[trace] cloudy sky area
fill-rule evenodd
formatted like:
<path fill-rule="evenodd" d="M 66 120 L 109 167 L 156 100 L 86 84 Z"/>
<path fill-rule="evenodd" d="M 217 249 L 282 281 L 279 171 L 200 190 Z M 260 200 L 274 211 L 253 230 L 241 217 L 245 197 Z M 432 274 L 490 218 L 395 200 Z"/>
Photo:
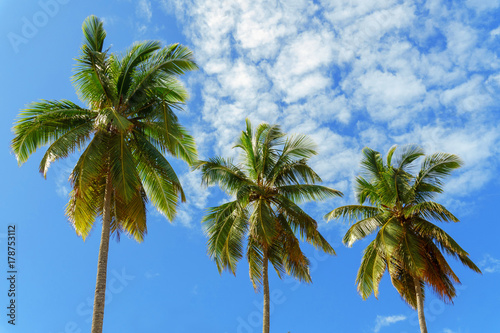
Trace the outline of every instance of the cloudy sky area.
<path fill-rule="evenodd" d="M 495 14 L 500 1 L 467 1 L 461 4 L 439 1 L 299 1 L 161 1 L 163 10 L 176 15 L 183 32 L 191 45 L 202 70 L 190 82 L 200 107 L 195 110 L 196 123 L 192 126 L 203 155 L 227 153 L 248 116 L 254 123 L 267 122 L 281 124 L 287 132 L 308 134 L 318 143 L 320 155 L 312 162 L 315 168 L 327 183 L 347 193 L 351 192 L 350 182 L 357 168 L 361 149 L 365 146 L 384 152 L 394 144 L 419 143 L 429 152 L 444 151 L 460 155 L 467 164 L 450 182 L 448 188 L 451 196 L 458 200 L 494 180 L 498 164 L 500 133 L 498 120 L 498 104 L 500 93 L 500 62 L 497 53 L 500 37 L 500 30 Z M 144 0 L 137 5 L 138 16 L 151 20 L 152 4 Z"/>
<path fill-rule="evenodd" d="M 319 154 L 311 163 L 327 185 L 345 192 L 344 199 L 306 205 L 339 255 L 330 259 L 307 248 L 314 264 L 311 268 L 314 284 L 307 286 L 272 276 L 271 289 L 275 294 L 271 325 L 276 332 L 368 332 L 415 332 L 419 323 L 414 312 L 402 302 L 387 278 L 382 280 L 381 296 L 364 301 L 356 294 L 354 280 L 365 241 L 347 250 L 340 242 L 345 225 L 323 222 L 322 216 L 336 206 L 353 202 L 352 179 L 357 175 L 361 149 L 366 146 L 385 153 L 393 144 L 420 143 L 428 153 L 443 151 L 460 155 L 466 165 L 448 180 L 445 196 L 439 197 L 463 222 L 443 227 L 464 247 L 483 271 L 483 275 L 474 274 L 450 260 L 462 282 L 454 305 L 444 304 L 429 292 L 426 301 L 428 328 L 435 333 L 498 333 L 500 326 L 494 319 L 500 306 L 497 286 L 500 272 L 500 253 L 498 246 L 499 219 L 495 209 L 499 202 L 500 142 L 500 0 L 429 1 L 357 0 L 314 1 L 298 0 L 187 0 L 128 0 L 100 1 L 34 0 L 23 4 L 12 1 L 0 1 L 0 60 L 6 65 L 1 68 L 5 121 L 1 126 L 1 152 L 5 162 L 5 196 L 0 205 L 5 213 L 0 232 L 0 244 L 5 240 L 6 224 L 17 223 L 20 231 L 23 282 L 21 286 L 20 331 L 43 333 L 89 332 L 89 299 L 93 294 L 100 229 L 99 222 L 85 244 L 75 234 L 63 215 L 69 189 L 67 178 L 78 157 L 74 156 L 53 165 L 46 181 L 37 174 L 39 154 L 19 169 L 9 149 L 12 123 L 19 109 L 31 101 L 42 99 L 77 99 L 68 77 L 81 42 L 81 22 L 92 13 L 104 20 L 111 52 L 120 52 L 136 40 L 159 39 L 169 43 L 180 42 L 192 48 L 200 70 L 183 78 L 192 96 L 181 119 L 196 138 L 201 159 L 217 155 L 234 156 L 233 143 L 243 128 L 246 116 L 256 125 L 263 121 L 280 124 L 287 133 L 309 134 L 318 145 Z M 260 332 L 261 295 L 253 292 L 247 273 L 248 266 L 242 261 L 236 279 L 228 274 L 219 275 L 205 253 L 206 240 L 199 222 L 206 207 L 217 205 L 226 198 L 215 188 L 201 189 L 199 173 L 190 172 L 184 164 L 174 162 L 189 198 L 172 225 L 151 208 L 148 222 L 149 234 L 142 245 L 127 239 L 111 244 L 109 268 L 115 291 L 109 294 L 104 329 L 123 333 L 143 331 L 245 333 Z M 27 22 L 37 25 L 30 35 L 23 30 Z M 0 329 L 9 328 L 2 319 Z"/>

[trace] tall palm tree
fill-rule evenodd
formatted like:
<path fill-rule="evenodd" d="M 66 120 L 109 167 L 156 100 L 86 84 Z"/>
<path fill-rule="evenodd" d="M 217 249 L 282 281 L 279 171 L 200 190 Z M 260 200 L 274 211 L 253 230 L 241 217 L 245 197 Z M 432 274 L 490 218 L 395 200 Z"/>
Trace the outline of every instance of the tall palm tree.
<path fill-rule="evenodd" d="M 460 222 L 457 218 L 442 205 L 432 201 L 436 195 L 443 192 L 443 180 L 455 169 L 459 168 L 463 163 L 455 154 L 437 153 L 424 157 L 424 151 L 417 145 L 407 145 L 395 154 L 397 146 L 393 146 L 389 151 L 385 163 L 380 153 L 368 148 L 363 148 L 363 157 L 361 163 L 362 175 L 356 179 L 356 195 L 359 205 L 345 206 L 335 209 L 325 216 L 328 219 L 342 218 L 354 223 L 343 237 L 343 243 L 350 247 L 357 241 L 377 231 L 375 239 L 366 247 L 356 280 L 357 288 L 364 300 L 374 293 L 377 298 L 379 282 L 387 269 L 389 273 L 392 283 L 404 300 L 412 307 L 417 310 L 422 333 L 427 333 L 423 307 L 425 285 L 429 285 L 438 296 L 449 303 L 456 295 L 454 284 L 460 281 L 447 262 L 441 251 L 451 255 L 476 272 L 480 272 L 479 268 L 471 261 L 468 254 L 443 230 L 432 222 Z M 423 157 L 419 172 L 413 175 L 416 162 Z M 367 200 L 370 205 L 364 205 Z"/>
<path fill-rule="evenodd" d="M 239 151 L 240 162 L 236 164 L 230 159 L 216 157 L 206 161 L 200 161 L 197 167 L 202 169 L 202 180 L 205 185 L 217 184 L 232 198 L 230 202 L 211 208 L 202 221 L 209 237 L 208 244 L 208 254 L 216 262 L 219 272 L 227 270 L 235 274 L 237 262 L 242 258 L 246 239 L 246 254 L 249 264 L 250 278 L 255 289 L 263 285 L 264 300 L 263 319 L 263 333 L 269 333 L 270 325 L 270 307 L 268 273 L 268 265 L 270 261 L 280 278 L 284 274 L 288 274 L 306 282 L 310 282 L 309 262 L 300 247 L 298 236 L 329 254 L 335 254 L 333 249 L 318 231 L 316 221 L 297 205 L 301 202 L 323 199 L 343 195 L 338 191 L 324 186 L 316 185 L 321 179 L 306 162 L 316 154 L 314 143 L 305 136 L 299 135 L 286 138 L 278 125 L 260 124 L 254 132 L 248 118 L 246 126 L 235 146 Z"/>
<path fill-rule="evenodd" d="M 185 200 L 183 190 L 174 170 L 164 156 L 165 152 L 191 164 L 198 158 L 194 140 L 180 124 L 174 110 L 179 110 L 188 97 L 187 92 L 176 77 L 196 68 L 190 49 L 178 44 L 163 46 L 157 41 L 146 41 L 135 44 L 120 56 L 103 49 L 106 35 L 102 21 L 92 15 L 83 22 L 84 41 L 72 81 L 85 108 L 67 100 L 34 102 L 21 111 L 13 129 L 15 136 L 12 142 L 12 148 L 21 166 L 39 147 L 49 145 L 39 166 L 40 171 L 45 177 L 51 162 L 83 150 L 70 176 L 72 190 L 66 213 L 78 235 L 85 239 L 91 230 L 95 220 L 102 215 L 102 233 L 99 254 L 92 326 L 92 333 L 102 332 L 108 251 L 110 234 L 123 232 L 141 242 L 146 232 L 146 205 L 149 199 L 154 206 L 170 220 L 174 218 L 178 199 Z"/>

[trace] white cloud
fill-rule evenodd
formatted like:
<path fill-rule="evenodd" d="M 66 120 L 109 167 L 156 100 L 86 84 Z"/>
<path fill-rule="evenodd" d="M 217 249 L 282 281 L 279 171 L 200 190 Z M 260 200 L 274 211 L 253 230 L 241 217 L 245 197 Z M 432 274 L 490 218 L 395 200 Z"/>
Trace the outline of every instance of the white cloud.
<path fill-rule="evenodd" d="M 447 39 L 447 49 L 451 51 L 451 52 L 460 63 L 464 60 L 470 55 L 470 51 L 474 49 L 477 43 L 478 38 L 477 33 L 473 28 L 461 22 L 452 21 L 444 31 Z"/>
<path fill-rule="evenodd" d="M 485 78 L 479 75 L 476 75 L 466 82 L 451 89 L 443 91 L 441 95 L 441 102 L 446 107 L 455 107 L 459 113 L 470 112 L 478 113 L 484 110 L 493 103 L 493 99 L 488 92 L 484 90 L 483 85 Z"/>
<path fill-rule="evenodd" d="M 103 23 L 106 27 L 113 25 L 118 22 L 119 18 L 116 16 L 102 16 L 101 19 Z"/>
<path fill-rule="evenodd" d="M 146 271 L 144 275 L 147 280 L 152 279 L 156 277 L 160 276 L 160 273 L 156 272 L 151 271 L 153 270 L 149 270 L 147 271 Z"/>
<path fill-rule="evenodd" d="M 198 295 L 199 291 L 199 285 L 197 284 L 195 285 L 194 285 L 191 291 L 191 294 L 194 295 Z"/>
<path fill-rule="evenodd" d="M 500 35 L 500 27 L 499 27 L 495 29 L 490 32 L 490 34 L 492 37 L 496 37 L 496 36 Z"/>
<path fill-rule="evenodd" d="M 495 9 L 499 7 L 500 7 L 500 1 L 498 0 L 466 0 L 466 5 L 471 8 L 476 9 L 474 10 L 481 11 Z"/>
<path fill-rule="evenodd" d="M 268 10 L 261 11 L 258 5 L 244 8 L 240 18 L 236 24 L 234 33 L 234 37 L 239 46 L 244 50 L 248 51 L 249 58 L 256 61 L 274 56 L 279 49 L 279 45 L 276 41 L 290 33 L 289 29 L 282 23 L 283 15 L 282 11 Z M 261 4 L 266 7 L 271 5 L 271 1 L 266 4 Z"/>
<path fill-rule="evenodd" d="M 500 260 L 495 258 L 488 254 L 485 254 L 482 261 L 478 264 L 482 269 L 483 272 L 488 273 L 493 273 L 500 272 Z"/>
<path fill-rule="evenodd" d="M 137 2 L 136 13 L 139 17 L 144 19 L 149 22 L 150 21 L 152 17 L 152 13 L 151 2 L 148 0 L 140 0 Z"/>
<path fill-rule="evenodd" d="M 77 163 L 78 159 L 77 155 L 74 154 L 64 159 L 58 160 L 51 164 L 47 174 L 47 179 L 51 179 L 55 176 L 56 192 L 58 196 L 64 199 L 69 199 L 69 193 L 71 192 L 71 188 L 69 180 L 72 171 Z"/>
<path fill-rule="evenodd" d="M 467 196 L 484 186 L 491 178 L 494 172 L 498 167 L 500 163 L 494 161 L 493 157 L 498 153 L 497 143 L 500 139 L 500 133 L 497 127 L 476 124 L 472 123 L 462 128 L 456 128 L 449 124 L 444 123 L 439 125 L 427 125 L 422 127 L 418 126 L 412 131 L 408 133 L 394 138 L 395 142 L 399 144 L 415 143 L 423 146 L 427 154 L 431 154 L 437 152 L 445 152 L 458 155 L 465 163 L 464 167 L 451 177 L 446 185 L 446 191 L 447 195 L 462 196 Z"/>
<path fill-rule="evenodd" d="M 193 220 L 194 213 L 202 211 L 207 207 L 210 191 L 205 188 L 201 183 L 201 175 L 200 171 L 189 172 L 189 171 L 180 176 L 179 179 L 183 187 L 184 192 L 186 196 L 186 203 L 180 203 L 174 222 L 188 228 L 194 228 L 196 225 Z"/>
<path fill-rule="evenodd" d="M 201 184 L 201 171 L 195 171 L 193 172 L 187 172 L 180 177 L 180 181 L 182 185 L 187 198 L 187 203 L 201 209 L 206 207 L 207 200 L 209 193 Z"/>
<path fill-rule="evenodd" d="M 140 25 L 137 25 L 137 31 L 138 35 L 143 35 L 147 30 L 147 25 L 142 24 L 138 24 Z"/>
<path fill-rule="evenodd" d="M 373 328 L 374 333 L 378 333 L 383 327 L 389 326 L 395 323 L 406 320 L 406 316 L 400 315 L 386 316 L 382 316 L 378 315 L 376 319 L 375 325 L 374 330 Z"/>
<path fill-rule="evenodd" d="M 398 2 L 395 0 L 368 1 L 360 0 L 346 0 L 334 1 L 322 0 L 322 5 L 328 9 L 325 15 L 332 23 L 336 24 L 345 25 L 356 21 L 360 18 L 364 17 L 371 13 L 388 8 Z"/>
<path fill-rule="evenodd" d="M 426 89 L 422 82 L 413 75 L 400 73 L 396 74 L 378 71 L 371 71 L 359 77 L 360 87 L 355 95 L 365 102 L 366 107 L 371 116 L 375 120 L 390 121 L 399 117 L 402 113 L 413 109 L 413 104 L 418 104 L 423 100 Z"/>
<path fill-rule="evenodd" d="M 177 213 L 175 218 L 173 222 L 176 223 L 180 223 L 180 225 L 187 228 L 191 229 L 195 226 L 192 223 L 193 218 L 191 212 L 185 205 L 177 209 Z"/>

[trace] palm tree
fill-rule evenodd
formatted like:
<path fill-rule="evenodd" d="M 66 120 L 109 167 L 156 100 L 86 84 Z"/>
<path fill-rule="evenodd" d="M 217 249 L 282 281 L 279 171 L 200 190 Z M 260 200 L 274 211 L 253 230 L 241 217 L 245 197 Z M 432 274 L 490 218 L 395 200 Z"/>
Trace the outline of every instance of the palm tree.
<path fill-rule="evenodd" d="M 459 168 L 463 163 L 455 154 L 437 153 L 424 157 L 417 175 L 412 174 L 417 160 L 425 156 L 421 147 L 414 145 L 409 145 L 402 148 L 400 153 L 395 153 L 398 146 L 394 146 L 389 150 L 385 164 L 380 153 L 368 148 L 364 148 L 361 164 L 363 176 L 356 178 L 356 195 L 359 205 L 345 206 L 335 209 L 325 216 L 328 219 L 342 218 L 354 223 L 345 234 L 343 241 L 349 248 L 355 242 L 377 231 L 375 239 L 365 249 L 356 280 L 358 291 L 365 300 L 373 293 L 377 298 L 379 282 L 387 269 L 389 273 L 392 283 L 402 297 L 412 308 L 417 309 L 421 332 L 427 332 L 423 309 L 425 285 L 429 285 L 438 296 L 446 302 L 451 302 L 456 294 L 454 284 L 460 281 L 447 262 L 441 251 L 451 255 L 476 272 L 480 272 L 479 268 L 469 259 L 469 255 L 443 230 L 432 222 L 460 222 L 457 218 L 442 205 L 432 201 L 436 195 L 443 192 L 443 180 L 455 169 Z M 364 205 L 367 200 L 370 205 Z"/>
<path fill-rule="evenodd" d="M 66 214 L 78 234 L 85 239 L 91 230 L 96 219 L 102 215 L 102 233 L 99 254 L 92 326 L 92 333 L 102 332 L 108 251 L 110 235 L 122 232 L 141 242 L 146 232 L 146 205 L 149 199 L 154 206 L 170 220 L 174 218 L 179 197 L 184 202 L 185 197 L 178 177 L 163 154 L 168 153 L 191 164 L 198 158 L 194 140 L 180 124 L 174 110 L 179 110 L 189 95 L 176 77 L 196 68 L 190 49 L 178 44 L 163 46 L 157 41 L 148 41 L 136 43 L 120 56 L 103 49 L 106 35 L 102 21 L 91 15 L 83 23 L 84 40 L 73 78 L 74 85 L 81 100 L 87 106 L 81 107 L 67 100 L 34 102 L 21 111 L 13 128 L 15 136 L 11 144 L 20 166 L 39 148 L 49 144 L 40 164 L 40 172 L 45 176 L 51 163 L 77 151 L 83 151 L 70 176 L 72 188 Z"/>
<path fill-rule="evenodd" d="M 306 162 L 316 154 L 314 143 L 305 136 L 299 135 L 286 138 L 278 125 L 260 124 L 254 132 L 248 118 L 246 126 L 235 146 L 239 149 L 241 161 L 236 164 L 230 159 L 216 157 L 206 161 L 200 161 L 197 167 L 202 169 L 202 181 L 206 186 L 217 184 L 233 199 L 229 202 L 209 209 L 208 214 L 202 219 L 208 236 L 208 254 L 215 262 L 220 273 L 225 269 L 235 274 L 237 262 L 242 258 L 246 239 L 246 256 L 249 263 L 250 278 L 255 289 L 263 285 L 264 300 L 263 319 L 263 333 L 269 333 L 270 325 L 270 307 L 268 273 L 268 262 L 272 264 L 279 277 L 283 274 L 291 275 L 302 281 L 310 282 L 309 261 L 300 248 L 298 236 L 329 254 L 335 254 L 334 250 L 323 237 L 318 230 L 316 221 L 299 207 L 298 203 L 313 200 L 319 200 L 342 195 L 339 191 L 324 186 L 316 185 L 321 179 Z"/>

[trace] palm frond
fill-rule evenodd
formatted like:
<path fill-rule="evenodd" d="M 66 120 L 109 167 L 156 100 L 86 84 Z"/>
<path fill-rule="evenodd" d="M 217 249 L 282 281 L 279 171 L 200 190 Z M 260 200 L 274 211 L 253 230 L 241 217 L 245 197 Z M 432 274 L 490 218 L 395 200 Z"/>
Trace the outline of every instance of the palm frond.
<path fill-rule="evenodd" d="M 255 180 L 258 178 L 257 171 L 258 173 L 257 166 L 257 162 L 258 150 L 256 153 L 254 150 L 254 146 L 252 140 L 252 129 L 250 120 L 247 117 L 246 122 L 246 131 L 242 131 L 240 136 L 234 147 L 242 149 L 244 158 L 245 168 L 250 178 Z"/>
<path fill-rule="evenodd" d="M 210 208 L 207 215 L 203 217 L 202 222 L 206 232 L 209 237 L 208 244 L 208 254 L 216 263 L 220 273 L 224 270 L 228 270 L 235 274 L 237 262 L 243 257 L 243 243 L 244 237 L 248 229 L 247 218 L 247 212 L 241 207 L 237 201 L 232 201 L 216 207 Z"/>
<path fill-rule="evenodd" d="M 398 270 L 392 271 L 390 269 L 391 281 L 403 300 L 414 309 L 418 308 L 417 307 L 417 302 L 416 295 L 414 278 L 407 272 L 401 269 L 396 269 Z M 422 298 L 425 299 L 425 295 L 424 291 L 425 285 L 423 280 L 420 280 L 420 285 L 422 294 Z M 399 267 L 393 264 L 391 267 Z"/>
<path fill-rule="evenodd" d="M 180 158 L 192 166 L 197 160 L 197 151 L 194 139 L 183 126 L 180 125 L 175 115 L 167 103 L 162 102 L 161 105 L 155 107 L 157 110 L 155 119 L 144 121 L 133 120 L 136 130 L 141 132 L 149 138 L 147 139 L 163 153 L 167 152 L 175 157 Z"/>
<path fill-rule="evenodd" d="M 15 136 L 12 141 L 11 146 L 17 158 L 19 165 L 23 164 L 37 149 L 54 142 L 67 133 L 79 127 L 92 121 L 94 115 L 87 109 L 82 108 L 75 104 L 67 100 L 55 101 L 43 101 L 32 103 L 20 112 L 17 120 L 14 125 L 13 130 Z"/>
<path fill-rule="evenodd" d="M 247 247 L 246 255 L 249 265 L 249 276 L 253 286 L 255 291 L 257 291 L 259 287 L 262 283 L 263 259 L 263 251 L 260 244 L 257 240 L 250 236 L 248 240 Z"/>
<path fill-rule="evenodd" d="M 76 233 L 85 240 L 92 228 L 93 223 L 98 216 L 102 214 L 106 180 L 102 174 L 101 176 L 95 178 L 84 188 L 74 187 L 70 194 L 70 199 L 66 207 L 66 214 L 70 222 L 75 229 Z"/>
<path fill-rule="evenodd" d="M 331 246 L 318 230 L 317 222 L 292 201 L 282 196 L 278 196 L 273 200 L 278 207 L 279 205 L 280 213 L 286 220 L 292 230 L 298 230 L 301 238 L 315 247 L 320 249 L 326 253 L 331 254 L 335 254 L 334 250 Z"/>
<path fill-rule="evenodd" d="M 408 172 L 410 171 L 413 166 L 413 162 L 424 155 L 424 151 L 419 145 L 413 145 L 409 144 L 411 145 L 406 145 L 402 147 L 402 151 L 395 156 L 396 158 L 395 163 L 395 168 Z"/>
<path fill-rule="evenodd" d="M 375 243 L 374 245 L 377 249 L 383 253 L 385 258 L 387 258 L 388 264 L 390 266 L 389 258 L 394 255 L 400 244 L 400 240 L 402 233 L 402 227 L 397 219 L 390 217 L 380 228 L 375 239 Z"/>
<path fill-rule="evenodd" d="M 108 160 L 109 135 L 103 131 L 98 131 L 93 138 L 85 150 L 81 155 L 70 176 L 70 182 L 77 194 L 78 195 L 86 191 L 87 187 L 91 186 L 96 179 L 102 178 L 102 174 L 105 174 L 108 167 L 109 159 Z"/>
<path fill-rule="evenodd" d="M 339 207 L 326 214 L 324 218 L 328 220 L 337 219 L 341 219 L 345 221 L 350 223 L 361 219 L 365 219 L 373 217 L 380 214 L 382 211 L 380 208 L 368 206 L 360 205 L 347 205 L 345 206 Z"/>
<path fill-rule="evenodd" d="M 424 272 L 423 279 L 443 301 L 448 302 L 452 302 L 452 299 L 457 295 L 453 283 L 460 283 L 460 281 L 447 262 L 444 257 L 434 243 L 428 242 L 426 245 L 426 254 L 427 258 L 426 263 L 426 268 Z"/>
<path fill-rule="evenodd" d="M 362 177 L 357 177 L 355 181 L 355 193 L 357 200 L 359 204 L 364 204 L 367 199 L 371 205 L 380 205 L 381 199 L 378 194 L 379 192 L 376 186 L 372 184 L 367 180 Z"/>
<path fill-rule="evenodd" d="M 369 178 L 373 178 L 378 179 L 384 170 L 384 165 L 380 153 L 373 150 L 365 146 L 362 151 L 363 157 L 361 161 L 361 166 L 363 171 Z"/>
<path fill-rule="evenodd" d="M 94 15 L 90 15 L 90 16 L 86 18 L 82 26 L 84 37 L 84 44 L 85 48 L 93 52 L 102 52 L 104 41 L 106 37 L 106 32 L 103 27 L 103 22 L 98 18 Z"/>
<path fill-rule="evenodd" d="M 109 150 L 109 161 L 111 177 L 115 191 L 123 198 L 125 202 L 128 202 L 132 197 L 141 187 L 141 183 L 137 168 L 137 163 L 130 149 L 127 136 L 123 133 L 112 134 L 110 139 Z"/>
<path fill-rule="evenodd" d="M 193 59 L 192 52 L 186 47 L 179 44 L 173 44 L 158 50 L 144 62 L 140 70 L 133 73 L 131 84 L 126 97 L 125 103 L 134 104 L 138 100 L 142 100 L 144 95 L 146 95 L 152 84 L 154 85 L 158 72 L 163 72 L 160 74 L 165 74 L 168 76 L 178 76 L 198 68 Z"/>
<path fill-rule="evenodd" d="M 364 251 L 360 267 L 356 278 L 357 290 L 365 301 L 373 292 L 377 298 L 378 294 L 378 286 L 383 275 L 387 267 L 386 261 L 379 251 L 375 247 L 375 241 L 372 241 L 366 248 Z"/>
<path fill-rule="evenodd" d="M 387 221 L 386 222 L 387 217 L 382 214 L 379 214 L 360 220 L 351 226 L 346 233 L 343 238 L 343 242 L 346 246 L 351 247 L 357 241 L 362 239 L 371 234 L 384 225 Z"/>
<path fill-rule="evenodd" d="M 313 184 L 321 181 L 321 179 L 313 169 L 309 166 L 305 160 L 299 160 L 285 165 L 274 174 L 273 177 L 268 183 L 275 186 L 284 186 L 294 184 L 306 183 Z"/>
<path fill-rule="evenodd" d="M 393 254 L 403 266 L 404 270 L 408 272 L 411 275 L 415 277 L 421 278 L 424 274 L 427 262 L 425 256 L 426 252 L 425 246 L 425 242 L 414 233 L 407 229 L 398 235 L 399 243 L 396 250 Z"/>
<path fill-rule="evenodd" d="M 125 232 L 129 236 L 133 237 L 137 242 L 142 242 L 147 231 L 146 218 L 146 213 L 147 195 L 143 188 L 139 188 L 131 197 L 131 198 L 127 200 L 115 194 L 114 199 L 114 216 L 121 231 Z"/>
<path fill-rule="evenodd" d="M 281 229 L 278 236 L 277 242 L 275 242 L 275 246 L 279 246 L 281 250 L 281 259 L 283 263 L 283 267 L 287 274 L 307 283 L 312 282 L 309 269 L 310 262 L 302 251 L 298 240 L 285 217 L 282 215 L 277 219 L 280 224 Z"/>
<path fill-rule="evenodd" d="M 317 146 L 310 138 L 304 135 L 297 135 L 286 139 L 281 153 L 278 159 L 266 176 L 269 179 L 273 179 L 280 169 L 299 160 L 306 161 L 317 154 L 316 150 Z"/>
<path fill-rule="evenodd" d="M 139 133 L 134 133 L 135 140 L 130 142 L 134 147 L 133 154 L 137 163 L 137 167 L 139 175 L 145 190 L 153 205 L 172 222 L 176 213 L 177 204 L 179 196 L 183 203 L 186 199 L 180 182 L 174 170 L 170 164 L 165 158 L 144 136 Z"/>
<path fill-rule="evenodd" d="M 85 144 L 89 139 L 94 128 L 92 122 L 86 122 L 68 131 L 53 142 L 46 151 L 40 163 L 39 168 L 40 174 L 41 172 L 46 179 L 47 172 L 52 162 L 53 162 L 61 158 L 67 157 L 77 149 L 82 149 Z"/>
<path fill-rule="evenodd" d="M 430 222 L 420 218 L 414 220 L 413 226 L 414 226 L 416 232 L 423 236 L 431 239 L 436 242 L 438 246 L 448 254 L 459 260 L 462 264 L 476 272 L 481 273 L 480 269 L 475 265 L 469 257 L 469 254 L 459 246 L 457 242 L 449 235 L 443 230 Z"/>
<path fill-rule="evenodd" d="M 268 202 L 264 198 L 259 198 L 252 202 L 252 210 L 251 214 L 249 218 L 250 227 L 250 235 L 264 243 L 262 244 L 271 245 L 277 233 L 275 221 L 275 216 Z"/>
<path fill-rule="evenodd" d="M 219 157 L 215 157 L 207 161 L 200 161 L 195 165 L 195 169 L 201 169 L 202 173 L 202 182 L 208 186 L 217 184 L 230 195 L 236 192 L 241 187 L 245 185 L 250 185 L 252 184 L 244 173 L 240 169 L 240 168 L 233 164 L 231 160 Z"/>
<path fill-rule="evenodd" d="M 398 146 L 397 145 L 393 145 L 389 150 L 388 152 L 386 162 L 387 160 L 387 166 L 390 167 L 392 166 L 392 158 Z"/>
<path fill-rule="evenodd" d="M 442 153 L 436 153 L 426 157 L 422 163 L 421 169 L 415 179 L 413 186 L 413 193 L 417 202 L 421 202 L 423 200 L 432 198 L 434 195 L 443 191 L 443 185 L 442 180 L 449 175 L 454 170 L 461 167 L 463 164 L 462 160 L 457 155 Z"/>
<path fill-rule="evenodd" d="M 262 178 L 266 177 L 269 173 L 269 170 L 271 170 L 282 152 L 276 148 L 283 143 L 285 135 L 282 131 L 280 125 L 269 125 L 266 130 L 261 132 L 262 136 L 256 140 L 259 145 L 261 157 L 258 159 L 257 168 L 257 174 Z M 257 130 L 257 134 L 261 131 Z"/>
<path fill-rule="evenodd" d="M 319 185 L 307 184 L 298 184 L 292 185 L 281 186 L 277 188 L 278 193 L 286 197 L 290 200 L 294 202 L 299 203 L 310 201 L 318 201 L 336 197 L 341 197 L 344 195 L 340 191 L 327 187 Z"/>
<path fill-rule="evenodd" d="M 152 54 L 153 53 L 161 48 L 161 45 L 159 41 L 145 41 L 134 44 L 126 53 L 120 61 L 120 74 L 117 81 L 117 88 L 119 96 L 125 95 L 129 88 L 132 80 L 132 75 L 137 69 L 136 67 L 148 59 L 149 59 Z"/>
<path fill-rule="evenodd" d="M 107 52 L 103 50 L 103 46 L 106 35 L 102 21 L 91 14 L 84 22 L 82 26 L 84 37 L 84 42 L 81 48 L 81 53 L 77 59 L 77 64 L 74 69 L 74 73 L 72 80 L 75 87 L 80 98 L 95 107 L 99 108 L 103 105 L 110 106 L 110 103 L 116 100 L 116 86 L 111 84 L 112 80 L 110 76 L 110 65 Z"/>
<path fill-rule="evenodd" d="M 425 201 L 409 207 L 405 208 L 405 217 L 409 218 L 417 216 L 421 217 L 425 219 L 430 219 L 442 222 L 459 222 L 459 220 L 450 212 L 442 205 L 434 202 L 429 201 Z"/>

